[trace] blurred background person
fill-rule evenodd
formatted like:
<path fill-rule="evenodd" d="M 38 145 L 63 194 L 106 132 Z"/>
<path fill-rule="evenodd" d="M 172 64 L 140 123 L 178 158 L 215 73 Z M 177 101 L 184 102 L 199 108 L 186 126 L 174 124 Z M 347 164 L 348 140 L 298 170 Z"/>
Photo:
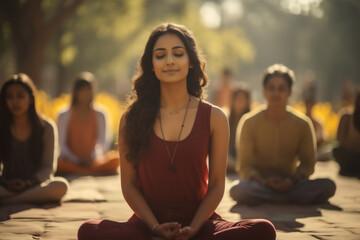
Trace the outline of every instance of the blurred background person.
<path fill-rule="evenodd" d="M 232 77 L 232 73 L 230 69 L 226 68 L 224 68 L 221 75 L 219 84 L 216 87 L 214 92 L 213 103 L 214 104 L 218 106 L 228 115 L 229 115 L 231 104 L 232 95 L 234 90 L 234 85 Z"/>
<path fill-rule="evenodd" d="M 334 182 L 329 179 L 308 179 L 314 171 L 316 146 L 314 130 L 310 119 L 303 114 L 288 106 L 288 100 L 292 92 L 292 86 L 295 79 L 294 72 L 282 64 L 274 64 L 266 70 L 263 80 L 263 92 L 267 104 L 258 108 L 243 116 L 240 121 L 237 133 L 238 166 L 240 181 L 230 189 L 230 196 L 239 203 L 251 204 L 272 203 L 283 203 L 312 204 L 325 202 L 334 195 L 336 187 Z"/>
<path fill-rule="evenodd" d="M 114 174 L 118 172 L 119 162 L 118 155 L 114 152 L 108 152 L 111 144 L 112 136 L 105 110 L 93 104 L 94 94 L 94 74 L 87 72 L 82 72 L 77 77 L 74 82 L 72 93 L 72 101 L 70 107 L 59 114 L 58 119 L 60 154 L 58 165 L 58 172 L 72 174 Z"/>
<path fill-rule="evenodd" d="M 351 81 L 349 80 L 345 80 L 343 83 L 341 97 L 341 101 L 340 110 L 341 112 L 344 108 L 345 109 L 353 108 L 354 98 L 354 87 Z"/>
<path fill-rule="evenodd" d="M 229 119 L 230 135 L 229 150 L 228 154 L 227 171 L 235 171 L 236 161 L 236 149 L 235 142 L 236 131 L 239 121 L 244 114 L 249 112 L 250 110 L 251 99 L 251 95 L 249 90 L 245 84 L 243 84 L 235 88 L 232 95 L 231 102 Z"/>
<path fill-rule="evenodd" d="M 348 111 L 344 110 L 340 119 L 338 128 L 337 135 L 338 146 L 333 149 L 333 153 L 335 160 L 339 163 L 340 167 L 340 174 L 344 175 L 360 177 L 360 89 L 358 89 L 355 99 L 355 106 L 353 111 Z"/>
<path fill-rule="evenodd" d="M 323 125 L 317 118 L 313 116 L 313 109 L 316 103 L 316 87 L 314 81 L 309 81 L 305 86 L 304 90 L 303 91 L 302 96 L 305 107 L 305 113 L 307 117 L 309 117 L 313 125 L 315 133 L 316 143 L 317 148 L 316 157 L 317 161 L 327 161 L 330 159 L 330 155 L 332 147 L 328 144 L 327 137 L 324 132 Z"/>
<path fill-rule="evenodd" d="M 35 88 L 30 78 L 26 74 L 20 73 L 15 75 L 3 84 L 0 94 L 0 172 L 0 204 L 58 202 L 66 193 L 68 188 L 68 184 L 66 180 L 60 177 L 54 177 L 58 154 L 57 137 L 57 130 L 55 125 L 48 119 L 38 115 L 35 106 Z"/>

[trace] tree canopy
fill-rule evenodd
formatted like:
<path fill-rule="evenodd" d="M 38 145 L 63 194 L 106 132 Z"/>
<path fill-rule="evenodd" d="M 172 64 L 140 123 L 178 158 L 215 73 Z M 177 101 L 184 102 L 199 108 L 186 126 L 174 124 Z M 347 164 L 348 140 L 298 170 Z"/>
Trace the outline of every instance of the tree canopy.
<path fill-rule="evenodd" d="M 54 96 L 69 90 L 69 85 L 75 74 L 81 71 L 91 71 L 97 76 L 99 88 L 123 96 L 131 89 L 131 79 L 137 68 L 137 62 L 142 52 L 149 33 L 154 26 L 162 22 L 173 22 L 185 25 L 192 30 L 207 60 L 207 71 L 214 83 L 217 79 L 222 68 L 227 67 L 233 70 L 235 79 L 247 82 L 253 90 L 259 89 L 261 74 L 267 66 L 276 62 L 281 62 L 295 70 L 300 88 L 304 80 L 310 76 L 316 79 L 321 100 L 334 100 L 339 93 L 343 81 L 348 78 L 357 85 L 360 81 L 360 6 L 357 0 L 329 0 L 325 1 L 319 0 L 306 1 L 294 0 L 199 0 L 195 1 L 185 0 L 130 0 L 97 1 L 93 0 L 66 0 L 62 1 L 40 0 L 5 0 L 0 3 L 0 78 L 4 82 L 13 72 L 22 71 L 33 77 L 36 84 Z"/>

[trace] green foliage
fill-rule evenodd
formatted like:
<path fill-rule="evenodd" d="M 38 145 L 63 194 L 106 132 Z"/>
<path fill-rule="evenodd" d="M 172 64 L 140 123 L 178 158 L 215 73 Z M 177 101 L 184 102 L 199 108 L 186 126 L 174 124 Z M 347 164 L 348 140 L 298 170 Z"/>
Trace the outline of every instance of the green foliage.
<path fill-rule="evenodd" d="M 231 22 L 224 21 L 219 28 L 213 29 L 206 27 L 203 23 L 199 11 L 202 3 L 211 2 L 220 7 L 227 0 L 114 0 L 108 1 L 86 0 L 58 33 L 47 49 L 45 65 L 57 70 L 52 72 L 57 78 L 57 82 L 46 86 L 54 85 L 58 90 L 57 95 L 69 89 L 69 84 L 75 74 L 81 71 L 90 71 L 97 75 L 99 88 L 120 95 L 128 93 L 131 87 L 131 79 L 137 69 L 137 62 L 142 53 L 145 43 L 152 28 L 161 22 L 173 22 L 185 25 L 192 30 L 207 61 L 207 71 L 212 80 L 217 78 L 222 68 L 226 66 L 233 70 L 235 77 L 247 81 L 253 90 L 259 87 L 259 76 L 267 66 L 276 62 L 281 62 L 294 69 L 300 82 L 306 70 L 312 70 L 317 78 L 322 100 L 332 100 L 341 86 L 342 81 L 347 78 L 360 82 L 360 5 L 358 0 L 314 0 L 309 9 L 303 8 L 298 11 L 289 7 L 302 2 L 298 0 L 242 0 L 243 12 L 242 16 Z M 14 59 L 11 55 L 11 43 L 9 27 L 6 22 L 0 22 L 0 77 L 7 76 L 14 71 Z M 55 1 L 50 0 L 41 0 L 45 23 L 50 20 L 74 0 Z M 20 7 L 24 7 L 28 0 L 21 0 Z"/>
<path fill-rule="evenodd" d="M 237 69 L 244 64 L 248 64 L 254 59 L 255 49 L 248 40 L 245 33 L 239 28 L 215 30 L 205 27 L 200 20 L 198 6 L 191 2 L 175 0 L 169 1 L 153 1 L 136 0 L 128 1 L 124 0 L 110 1 L 106 3 L 94 0 L 89 0 L 79 8 L 77 13 L 66 25 L 59 38 L 56 49 L 60 49 L 58 60 L 65 72 L 65 78 L 70 79 L 76 72 L 84 70 L 94 72 L 99 80 L 99 87 L 113 92 L 117 91 L 122 94 L 130 90 L 131 79 L 137 68 L 137 62 L 142 53 L 145 43 L 152 28 L 162 22 L 174 22 L 185 25 L 194 32 L 199 46 L 203 51 L 208 61 L 208 70 L 211 75 L 216 75 L 224 65 Z"/>
<path fill-rule="evenodd" d="M 235 73 L 238 73 L 243 65 L 249 64 L 255 59 L 255 49 L 252 43 L 248 39 L 242 28 L 238 26 L 236 27 L 217 29 L 211 29 L 205 26 L 201 21 L 199 14 L 199 9 L 196 5 L 189 3 L 184 15 L 178 17 L 175 21 L 188 27 L 194 34 L 198 41 L 198 46 L 203 52 L 206 58 L 208 65 L 208 70 L 209 75 L 214 77 L 217 76 L 224 67 L 228 67 L 234 70 Z"/>

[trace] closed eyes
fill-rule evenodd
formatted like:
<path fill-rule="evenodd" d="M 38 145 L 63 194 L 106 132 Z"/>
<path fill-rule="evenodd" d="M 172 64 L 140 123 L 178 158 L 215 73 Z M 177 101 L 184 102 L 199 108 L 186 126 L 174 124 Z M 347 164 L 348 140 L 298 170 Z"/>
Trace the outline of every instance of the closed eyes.
<path fill-rule="evenodd" d="M 174 53 L 173 55 L 176 57 L 180 57 L 184 56 L 184 53 Z M 161 59 L 165 57 L 167 55 L 163 54 L 165 55 L 156 55 L 155 58 L 157 59 Z"/>

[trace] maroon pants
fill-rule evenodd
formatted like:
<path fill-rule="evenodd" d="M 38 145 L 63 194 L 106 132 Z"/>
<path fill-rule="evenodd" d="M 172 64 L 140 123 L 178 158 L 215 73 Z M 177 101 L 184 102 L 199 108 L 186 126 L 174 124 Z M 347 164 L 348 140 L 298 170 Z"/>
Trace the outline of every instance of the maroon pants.
<path fill-rule="evenodd" d="M 275 240 L 276 236 L 276 231 L 273 225 L 269 221 L 261 219 L 256 219 L 252 220 L 246 220 L 234 223 L 223 220 L 208 220 L 193 239 L 200 240 L 234 240 L 238 239 L 245 240 Z M 151 232 L 143 222 L 139 221 L 130 221 L 122 223 L 106 220 L 89 220 L 83 223 L 78 232 L 78 240 L 104 240 L 102 239 L 111 240 L 151 240 Z"/>

